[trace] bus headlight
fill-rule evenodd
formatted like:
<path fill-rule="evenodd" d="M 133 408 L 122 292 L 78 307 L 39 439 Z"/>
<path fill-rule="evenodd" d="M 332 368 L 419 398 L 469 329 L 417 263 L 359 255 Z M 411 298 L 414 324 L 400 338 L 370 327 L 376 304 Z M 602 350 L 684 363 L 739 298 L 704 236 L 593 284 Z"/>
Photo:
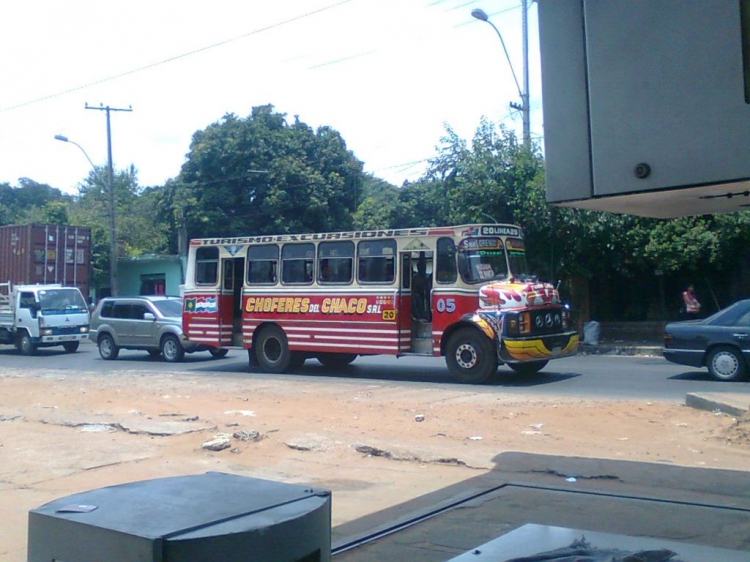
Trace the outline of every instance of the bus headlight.
<path fill-rule="evenodd" d="M 507 320 L 507 329 L 508 335 L 515 336 L 529 334 L 531 333 L 532 326 L 530 313 L 524 312 L 511 316 L 509 316 Z"/>

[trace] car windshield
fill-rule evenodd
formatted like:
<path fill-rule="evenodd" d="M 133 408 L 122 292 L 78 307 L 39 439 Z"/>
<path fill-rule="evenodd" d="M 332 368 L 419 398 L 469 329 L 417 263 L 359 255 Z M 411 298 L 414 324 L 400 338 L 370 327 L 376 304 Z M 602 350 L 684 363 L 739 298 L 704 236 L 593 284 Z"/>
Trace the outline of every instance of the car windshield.
<path fill-rule="evenodd" d="M 47 314 L 65 314 L 88 311 L 88 308 L 79 290 L 74 288 L 60 288 L 58 289 L 48 289 L 39 291 L 39 302 L 42 313 Z"/>
<path fill-rule="evenodd" d="M 177 318 L 182 316 L 182 301 L 177 299 L 173 300 L 162 300 L 152 301 L 152 303 L 164 317 L 173 317 Z"/>

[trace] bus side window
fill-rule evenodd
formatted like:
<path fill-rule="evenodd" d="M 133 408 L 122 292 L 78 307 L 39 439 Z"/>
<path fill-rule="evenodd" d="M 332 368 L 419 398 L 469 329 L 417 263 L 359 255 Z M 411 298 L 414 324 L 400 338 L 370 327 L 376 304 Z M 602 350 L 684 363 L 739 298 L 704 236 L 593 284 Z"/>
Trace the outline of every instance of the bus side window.
<path fill-rule="evenodd" d="M 391 284 L 395 279 L 395 267 L 396 245 L 395 240 L 378 240 L 376 241 L 360 241 L 358 247 L 358 280 L 362 283 L 380 283 Z"/>
<path fill-rule="evenodd" d="M 195 281 L 196 285 L 215 285 L 218 278 L 218 267 L 219 249 L 215 247 L 199 247 L 196 251 L 196 258 Z"/>
<path fill-rule="evenodd" d="M 263 285 L 276 284 L 278 277 L 278 270 L 279 250 L 277 245 L 263 245 L 261 246 L 249 246 L 247 254 L 247 280 L 248 284 Z"/>
<path fill-rule="evenodd" d="M 451 238 L 440 238 L 437 242 L 437 254 L 436 279 L 438 283 L 455 283 L 457 279 L 456 248 L 454 242 Z"/>
<path fill-rule="evenodd" d="M 300 244 L 290 243 L 284 245 L 281 252 L 282 270 L 282 283 L 287 284 L 311 284 L 313 280 L 313 270 L 315 251 L 315 246 L 311 243 L 304 243 Z"/>
<path fill-rule="evenodd" d="M 346 241 L 344 242 L 321 242 L 318 247 L 318 282 L 324 284 L 347 284 L 352 281 L 354 252 L 354 246 L 353 242 Z"/>

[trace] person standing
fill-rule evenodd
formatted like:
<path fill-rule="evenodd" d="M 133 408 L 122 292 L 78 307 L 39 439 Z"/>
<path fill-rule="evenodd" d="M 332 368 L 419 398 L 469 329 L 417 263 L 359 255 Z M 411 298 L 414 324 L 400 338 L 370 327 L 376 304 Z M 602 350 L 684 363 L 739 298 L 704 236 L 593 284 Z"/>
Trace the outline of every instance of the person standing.
<path fill-rule="evenodd" d="M 689 319 L 697 319 L 699 316 L 701 305 L 696 296 L 694 285 L 690 283 L 682 295 L 684 306 L 683 310 L 686 318 Z"/>

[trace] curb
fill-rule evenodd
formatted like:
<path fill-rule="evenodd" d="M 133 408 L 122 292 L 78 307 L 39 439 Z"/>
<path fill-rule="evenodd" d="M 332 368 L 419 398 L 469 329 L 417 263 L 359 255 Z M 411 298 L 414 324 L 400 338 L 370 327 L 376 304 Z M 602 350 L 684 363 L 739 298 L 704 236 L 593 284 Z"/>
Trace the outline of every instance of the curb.
<path fill-rule="evenodd" d="M 750 411 L 750 395 L 734 393 L 708 392 L 702 393 L 687 393 L 684 405 L 697 409 L 723 413 L 739 417 Z"/>
<path fill-rule="evenodd" d="M 635 356 L 662 356 L 663 346 L 657 344 L 647 343 L 626 343 L 622 342 L 602 343 L 595 345 L 587 345 L 583 341 L 579 347 L 579 353 L 583 354 L 598 355 L 612 355 Z"/>

